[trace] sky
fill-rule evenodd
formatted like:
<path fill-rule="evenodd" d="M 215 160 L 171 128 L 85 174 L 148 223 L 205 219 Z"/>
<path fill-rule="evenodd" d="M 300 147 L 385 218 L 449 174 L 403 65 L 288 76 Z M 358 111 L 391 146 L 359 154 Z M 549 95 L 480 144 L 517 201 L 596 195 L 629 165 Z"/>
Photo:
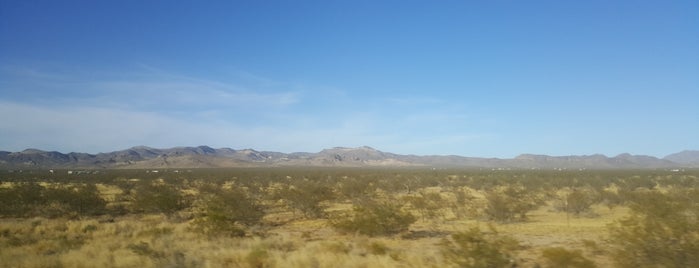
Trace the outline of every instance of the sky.
<path fill-rule="evenodd" d="M 47 1 L 4 0 L 0 2 L 0 150 L 19 151 L 29 148 L 65 152 L 107 152 L 142 145 L 160 148 L 201 145 L 286 152 L 316 152 L 326 148 L 368 146 L 393 153 L 427 155 L 454 155 L 508 158 L 523 154 L 574 155 L 633 153 L 660 157 L 687 149 L 699 149 L 699 1 L 364 1 Z"/>

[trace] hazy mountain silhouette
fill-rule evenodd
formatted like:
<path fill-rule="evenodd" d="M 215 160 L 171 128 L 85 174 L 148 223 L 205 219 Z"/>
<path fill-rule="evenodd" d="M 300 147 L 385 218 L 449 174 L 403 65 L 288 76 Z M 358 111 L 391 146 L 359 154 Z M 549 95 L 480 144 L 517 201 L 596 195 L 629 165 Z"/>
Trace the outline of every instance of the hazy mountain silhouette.
<path fill-rule="evenodd" d="M 699 151 L 695 150 L 686 150 L 681 152 L 669 155 L 663 158 L 663 159 L 677 163 L 683 164 L 687 164 L 697 166 L 699 166 Z"/>
<path fill-rule="evenodd" d="M 66 154 L 53 151 L 44 151 L 37 149 L 29 149 L 19 152 L 0 151 L 0 168 L 10 169 L 15 168 L 178 168 L 276 166 L 317 166 L 340 167 L 452 167 L 473 168 L 564 169 L 614 169 L 699 167 L 699 151 L 684 151 L 669 155 L 662 159 L 650 156 L 623 154 L 611 157 L 598 154 L 578 156 L 556 156 L 523 154 L 511 159 L 468 157 L 452 155 L 430 155 L 426 156 L 410 155 L 403 155 L 380 151 L 366 146 L 355 148 L 335 147 L 315 153 L 307 153 L 303 152 L 293 153 L 267 152 L 250 149 L 237 150 L 229 148 L 216 149 L 206 146 L 160 149 L 143 146 L 137 146 L 128 149 L 106 153 L 92 154 L 71 152 Z"/>

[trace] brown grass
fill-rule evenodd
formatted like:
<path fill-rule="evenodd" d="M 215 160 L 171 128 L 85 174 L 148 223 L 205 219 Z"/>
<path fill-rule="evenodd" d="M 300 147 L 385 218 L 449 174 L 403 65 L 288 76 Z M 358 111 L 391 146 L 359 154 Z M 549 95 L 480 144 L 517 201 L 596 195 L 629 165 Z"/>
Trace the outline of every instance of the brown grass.
<path fill-rule="evenodd" d="M 502 234 L 516 238 L 524 248 L 518 254 L 519 262 L 526 268 L 541 262 L 541 250 L 548 247 L 560 247 L 579 250 L 602 267 L 610 266 L 611 262 L 604 253 L 607 225 L 627 214 L 627 208 L 619 207 L 612 210 L 599 205 L 593 206 L 594 217 L 574 217 L 555 211 L 550 204 L 530 213 L 526 222 L 503 224 L 487 223 L 478 218 L 460 219 L 449 213 L 445 204 L 445 213 L 440 218 L 418 221 L 412 225 L 409 232 L 394 236 L 373 238 L 355 234 L 341 234 L 332 229 L 326 219 L 307 220 L 285 211 L 273 212 L 265 216 L 264 221 L 272 223 L 265 236 L 236 238 L 202 236 L 192 231 L 189 221 L 180 221 L 160 215 L 133 215 L 118 217 L 112 222 L 97 218 L 85 218 L 76 220 L 35 218 L 31 219 L 0 219 L 0 267 L 444 267 L 449 265 L 443 260 L 439 247 L 440 241 L 452 233 L 466 230 L 474 226 L 484 227 L 491 224 Z M 352 209 L 349 203 L 331 203 L 325 212 L 334 212 Z M 98 188 L 106 196 L 119 194 L 120 189 L 103 185 Z M 483 198 L 482 193 L 469 189 L 479 199 Z M 444 193 L 444 201 L 452 200 L 450 193 Z M 425 191 L 440 192 L 438 188 L 432 187 Z"/>

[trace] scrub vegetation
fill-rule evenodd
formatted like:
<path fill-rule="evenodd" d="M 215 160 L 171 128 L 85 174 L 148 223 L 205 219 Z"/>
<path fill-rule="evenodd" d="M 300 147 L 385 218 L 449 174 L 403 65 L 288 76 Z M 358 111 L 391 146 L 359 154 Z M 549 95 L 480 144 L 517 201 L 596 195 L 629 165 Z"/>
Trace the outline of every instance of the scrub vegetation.
<path fill-rule="evenodd" d="M 493 170 L 315 168 L 241 168 L 235 169 L 88 170 L 84 171 L 4 170 L 0 174 L 0 266 L 5 267 L 699 267 L 699 170 L 668 171 L 660 170 L 592 171 Z"/>

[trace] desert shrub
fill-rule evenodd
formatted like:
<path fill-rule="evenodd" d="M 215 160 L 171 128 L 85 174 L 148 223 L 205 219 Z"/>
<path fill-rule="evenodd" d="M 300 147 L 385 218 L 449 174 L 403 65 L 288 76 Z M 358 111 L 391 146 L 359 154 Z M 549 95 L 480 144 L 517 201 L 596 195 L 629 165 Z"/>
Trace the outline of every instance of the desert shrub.
<path fill-rule="evenodd" d="M 559 200 L 554 205 L 557 210 L 562 211 L 576 215 L 580 215 L 581 213 L 589 211 L 592 205 L 599 202 L 600 195 L 593 188 L 589 187 L 582 188 L 574 188 L 561 196 Z"/>
<path fill-rule="evenodd" d="M 539 198 L 535 192 L 530 191 L 521 184 L 511 184 L 513 185 L 498 186 L 486 193 L 487 206 L 485 210 L 485 213 L 490 219 L 503 222 L 522 221 L 526 220 L 526 214 L 531 211 L 537 208 L 543 203 L 543 199 Z"/>
<path fill-rule="evenodd" d="M 51 218 L 69 215 L 97 215 L 105 212 L 106 201 L 102 199 L 98 190 L 93 184 L 51 186 L 47 188 L 35 183 L 19 183 L 10 188 L 4 188 L 0 189 L 0 215 L 18 217 L 42 216 Z"/>
<path fill-rule="evenodd" d="M 44 187 L 35 182 L 24 182 L 22 183 L 17 183 L 10 188 L 0 188 L 0 215 L 3 216 L 17 217 L 32 216 L 32 214 L 37 208 L 46 204 L 46 200 L 43 195 Z"/>
<path fill-rule="evenodd" d="M 376 202 L 366 202 L 362 205 L 354 205 L 353 212 L 350 216 L 332 220 L 331 224 L 337 229 L 344 232 L 353 232 L 371 236 L 384 235 L 392 235 L 407 230 L 410 225 L 416 221 L 416 218 L 410 213 L 402 211 L 400 205 L 386 202 L 382 203 Z"/>
<path fill-rule="evenodd" d="M 598 194 L 593 190 L 595 189 L 588 188 L 584 189 L 575 189 L 566 196 L 566 200 L 567 206 L 566 208 L 568 213 L 572 213 L 578 215 L 583 212 L 589 211 L 592 205 L 598 202 Z"/>
<path fill-rule="evenodd" d="M 31 252 L 35 255 L 25 255 L 30 259 L 36 256 L 60 254 L 75 249 L 82 247 L 91 237 L 91 231 L 79 230 L 71 230 L 64 220 L 26 220 L 24 225 L 8 226 L 0 232 L 0 254 L 7 247 L 23 247 L 25 251 Z M 5 267 L 13 267 L 2 263 L 0 266 Z"/>
<path fill-rule="evenodd" d="M 469 216 L 473 217 L 479 214 L 479 209 L 483 208 L 482 207 L 482 203 L 476 201 L 477 198 L 469 191 L 463 187 L 460 187 L 453 189 L 452 193 L 453 193 L 455 198 L 455 202 L 452 202 L 450 207 L 452 211 L 457 218 L 461 218 Z"/>
<path fill-rule="evenodd" d="M 645 189 L 650 190 L 654 189 L 657 185 L 656 179 L 650 177 L 644 176 L 645 177 L 637 176 L 633 176 L 627 178 L 621 179 L 616 182 L 617 186 L 620 188 L 620 191 L 631 192 L 637 189 Z"/>
<path fill-rule="evenodd" d="M 511 267 L 514 263 L 514 253 L 519 247 L 518 242 L 510 237 L 499 235 L 492 227 L 490 233 L 484 233 L 479 228 L 475 227 L 468 230 L 452 234 L 450 238 L 445 238 L 441 243 L 441 252 L 444 257 L 446 262 L 453 264 L 459 267 L 479 268 L 504 267 Z"/>
<path fill-rule="evenodd" d="M 600 191 L 600 199 L 603 204 L 607 206 L 610 210 L 617 206 L 624 204 L 624 201 L 621 196 L 617 192 L 610 190 L 604 190 Z"/>
<path fill-rule="evenodd" d="M 154 213 L 163 213 L 167 215 L 171 215 L 178 211 L 188 207 L 189 202 L 178 188 L 172 185 L 167 184 L 149 183 L 141 183 L 132 190 L 132 209 L 137 212 Z"/>
<path fill-rule="evenodd" d="M 346 178 L 340 181 L 337 188 L 340 194 L 345 198 L 349 199 L 353 199 L 370 195 L 374 193 L 377 187 L 373 181 L 368 179 L 362 178 L 355 178 Z"/>
<path fill-rule="evenodd" d="M 72 187 L 70 186 L 56 186 L 45 189 L 44 196 L 49 204 L 56 204 L 60 207 L 65 208 L 62 210 L 54 210 L 53 213 L 60 213 L 55 216 L 66 213 L 75 213 L 79 215 L 99 215 L 105 213 L 106 203 L 107 203 L 100 195 L 98 190 L 94 184 L 85 184 Z"/>
<path fill-rule="evenodd" d="M 119 188 L 122 192 L 122 193 L 126 195 L 130 195 L 132 191 L 136 186 L 136 183 L 125 178 L 119 178 L 115 179 L 113 184 Z"/>
<path fill-rule="evenodd" d="M 245 234 L 244 227 L 258 224 L 264 215 L 263 209 L 251 198 L 244 192 L 238 189 L 223 190 L 215 194 L 204 194 L 194 205 L 196 213 L 195 219 L 192 223 L 195 230 L 205 234 L 212 235 L 242 236 Z"/>
<path fill-rule="evenodd" d="M 273 259 L 271 259 L 268 252 L 264 247 L 259 246 L 254 248 L 246 255 L 245 259 L 249 267 L 261 268 L 266 267 L 273 267 Z"/>
<path fill-rule="evenodd" d="M 306 180 L 300 180 L 294 182 L 287 188 L 280 192 L 280 197 L 288 202 L 289 206 L 296 210 L 300 211 L 308 218 L 316 218 L 324 216 L 324 208 L 321 204 L 321 202 L 334 199 L 334 195 L 331 188 L 316 181 Z"/>
<path fill-rule="evenodd" d="M 590 260 L 586 258 L 582 255 L 581 251 L 577 250 L 568 250 L 564 248 L 556 247 L 551 248 L 547 248 L 542 251 L 542 257 L 545 261 L 546 267 L 559 268 L 592 268 L 596 267 L 595 263 Z"/>
<path fill-rule="evenodd" d="M 438 216 L 442 215 L 441 210 L 444 206 L 445 202 L 439 193 L 429 193 L 421 192 L 416 195 L 412 195 L 404 197 L 407 202 L 420 213 L 422 220 L 432 219 Z"/>
<path fill-rule="evenodd" d="M 654 190 L 636 191 L 631 197 L 629 206 L 632 210 L 630 215 L 611 226 L 610 231 L 613 245 L 612 254 L 619 267 L 699 267 L 699 230 L 696 224 L 699 220 L 699 189 L 687 189 L 663 193 Z"/>

